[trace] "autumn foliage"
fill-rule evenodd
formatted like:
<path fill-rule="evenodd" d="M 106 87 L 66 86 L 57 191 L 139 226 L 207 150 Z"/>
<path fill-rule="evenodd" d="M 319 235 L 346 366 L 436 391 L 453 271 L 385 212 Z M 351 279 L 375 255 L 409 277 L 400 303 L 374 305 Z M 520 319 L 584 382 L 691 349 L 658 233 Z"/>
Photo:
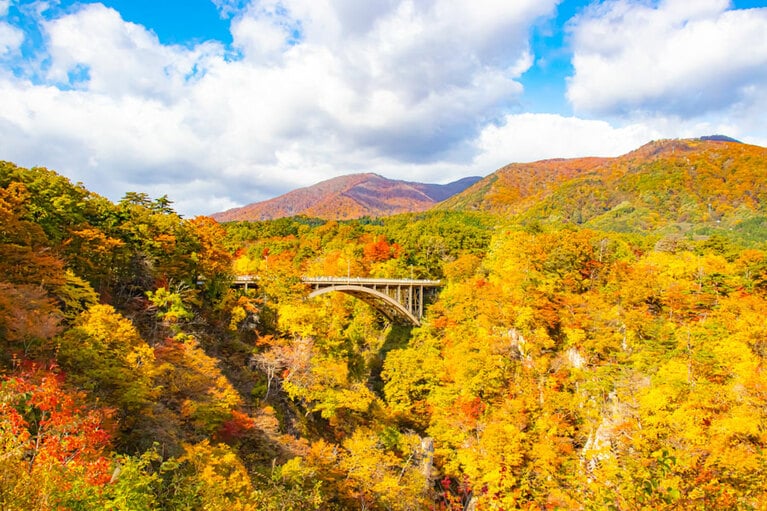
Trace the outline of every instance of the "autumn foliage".
<path fill-rule="evenodd" d="M 595 510 L 764 509 L 767 505 L 767 323 L 767 214 L 763 187 L 767 165 L 763 148 L 721 142 L 657 141 L 621 158 L 562 160 L 506 167 L 446 205 L 456 209 L 343 222 L 301 217 L 220 225 L 208 218 L 182 219 L 167 200 L 132 192 L 116 205 L 47 169 L 0 166 L 0 509 L 466 510 L 555 509 Z M 338 292 L 308 300 L 301 276 L 331 276 L 441 279 L 443 286 L 418 328 L 392 323 L 366 303 Z M 231 287 L 233 275 L 251 275 L 249 289 Z"/>

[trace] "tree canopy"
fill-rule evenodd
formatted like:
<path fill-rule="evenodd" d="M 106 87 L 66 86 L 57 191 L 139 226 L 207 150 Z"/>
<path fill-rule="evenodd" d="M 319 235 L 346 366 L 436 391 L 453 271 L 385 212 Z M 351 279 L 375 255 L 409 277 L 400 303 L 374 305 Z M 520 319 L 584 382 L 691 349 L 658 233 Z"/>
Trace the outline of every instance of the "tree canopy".
<path fill-rule="evenodd" d="M 649 163 L 637 152 L 635 172 L 614 171 L 615 194 L 639 193 L 642 203 L 614 204 L 594 176 L 563 164 L 563 183 L 518 211 L 436 211 L 342 222 L 297 217 L 265 222 L 219 224 L 207 217 L 184 219 L 173 211 L 171 199 L 132 191 L 116 204 L 49 170 L 0 163 L 0 507 L 7 509 L 499 510 L 504 509 L 763 509 L 767 504 L 767 325 L 767 231 L 763 230 L 762 191 L 745 175 L 750 161 L 717 156 L 720 165 L 737 166 L 739 192 L 719 184 L 716 165 L 672 154 L 673 166 Z M 362 301 L 334 292 L 309 300 L 301 276 L 344 276 L 442 279 L 443 287 L 418 328 L 394 324 Z M 691 164 L 702 177 L 697 194 L 711 198 L 711 210 L 695 208 L 687 184 Z M 501 200 L 535 197 L 534 182 L 523 180 Z M 246 289 L 231 287 L 234 275 L 251 275 L 254 285 Z M 661 196 L 659 182 L 674 193 Z"/>

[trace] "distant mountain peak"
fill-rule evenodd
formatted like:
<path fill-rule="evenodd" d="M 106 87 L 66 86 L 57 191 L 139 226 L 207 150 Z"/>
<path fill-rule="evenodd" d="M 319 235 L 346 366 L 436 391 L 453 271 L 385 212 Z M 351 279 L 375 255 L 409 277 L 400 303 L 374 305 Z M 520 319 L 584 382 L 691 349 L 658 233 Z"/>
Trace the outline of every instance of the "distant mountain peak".
<path fill-rule="evenodd" d="M 340 176 L 306 187 L 297 189 L 275 198 L 214 214 L 211 216 L 221 222 L 241 220 L 253 221 L 300 215 L 338 220 L 358 218 L 364 216 L 379 217 L 408 212 L 425 211 L 438 203 L 464 190 L 481 179 L 480 177 L 469 177 L 444 185 L 392 180 L 375 173 L 362 173 Z"/>
<path fill-rule="evenodd" d="M 713 135 L 703 136 L 698 139 L 704 141 L 713 141 L 726 142 L 743 143 L 738 140 L 725 135 L 719 134 L 715 134 Z"/>

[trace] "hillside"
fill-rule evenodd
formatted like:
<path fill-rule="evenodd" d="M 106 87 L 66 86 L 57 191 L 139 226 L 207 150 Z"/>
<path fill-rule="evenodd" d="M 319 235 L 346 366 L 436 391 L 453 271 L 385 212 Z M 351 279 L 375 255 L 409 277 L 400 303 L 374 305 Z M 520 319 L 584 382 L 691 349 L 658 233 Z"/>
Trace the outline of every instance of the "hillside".
<path fill-rule="evenodd" d="M 364 173 L 337 177 L 311 186 L 295 190 L 270 200 L 255 203 L 212 215 L 219 222 L 242 220 L 265 220 L 300 215 L 334 220 L 359 218 L 364 216 L 379 217 L 401 213 L 425 211 L 440 202 L 465 189 L 480 179 L 479 177 L 469 177 L 444 185 L 419 183 L 388 179 L 373 173 Z"/>
<path fill-rule="evenodd" d="M 636 150 L 616 158 L 587 158 L 550 160 L 505 166 L 437 207 L 444 209 L 485 211 L 515 216 L 520 222 L 562 222 L 620 231 L 641 231 L 672 227 L 685 230 L 706 224 L 722 227 L 734 227 L 756 215 L 761 216 L 767 211 L 767 148 L 707 137 L 708 139 L 664 140 L 652 142 Z"/>

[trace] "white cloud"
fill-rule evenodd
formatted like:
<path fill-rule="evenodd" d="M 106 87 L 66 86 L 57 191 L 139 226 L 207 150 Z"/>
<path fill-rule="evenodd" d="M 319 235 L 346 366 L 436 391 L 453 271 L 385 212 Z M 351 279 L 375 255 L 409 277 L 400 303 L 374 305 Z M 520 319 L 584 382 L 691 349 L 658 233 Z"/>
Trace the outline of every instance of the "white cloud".
<path fill-rule="evenodd" d="M 212 59 L 219 58 L 223 50 L 220 45 L 212 43 L 199 45 L 191 50 L 180 47 L 160 45 L 156 35 L 139 25 L 123 21 L 119 13 L 100 4 L 86 4 L 75 14 L 44 22 L 43 27 L 49 41 L 47 49 L 50 56 L 50 65 L 46 77 L 53 83 L 78 86 L 94 94 L 103 94 L 113 97 L 132 96 L 169 102 L 175 99 L 187 82 L 197 80 L 199 71 L 213 64 Z"/>
<path fill-rule="evenodd" d="M 751 109 L 762 101 L 767 85 L 767 8 L 746 10 L 729 10 L 729 0 L 665 0 L 657 4 L 624 0 L 609 0 L 593 6 L 571 22 L 574 75 L 569 82 L 567 95 L 576 112 L 615 115 L 650 114 L 672 115 L 687 118 L 736 109 Z"/>
<path fill-rule="evenodd" d="M 220 15 L 224 18 L 227 18 L 235 15 L 241 11 L 247 4 L 247 0 L 211 0 L 211 1 L 219 11 Z"/>
<path fill-rule="evenodd" d="M 18 51 L 24 40 L 24 35 L 21 30 L 4 21 L 0 21 L 0 59 L 6 58 Z M 8 15 L 10 4 L 10 0 L 0 0 L 0 19 Z"/>
<path fill-rule="evenodd" d="M 4 22 L 0 22 L 0 58 L 8 57 L 18 51 L 24 39 L 24 35 L 22 31 Z"/>

